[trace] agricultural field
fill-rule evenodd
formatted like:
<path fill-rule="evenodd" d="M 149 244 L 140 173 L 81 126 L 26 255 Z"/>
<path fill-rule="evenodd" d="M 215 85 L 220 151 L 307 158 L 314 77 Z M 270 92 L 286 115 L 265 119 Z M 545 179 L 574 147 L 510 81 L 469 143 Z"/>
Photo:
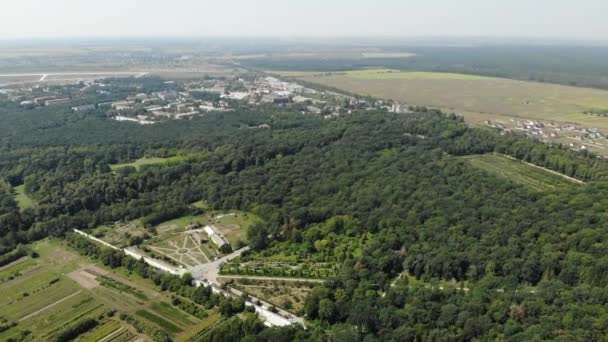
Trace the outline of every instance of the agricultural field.
<path fill-rule="evenodd" d="M 133 167 L 139 170 L 143 167 L 151 165 L 157 165 L 175 163 L 179 163 L 185 161 L 187 157 L 181 156 L 173 156 L 175 157 L 165 158 L 154 157 L 146 158 L 141 158 L 135 161 L 128 163 L 116 164 L 110 165 L 110 168 L 115 171 L 121 168 L 128 167 Z"/>
<path fill-rule="evenodd" d="M 176 342 L 199 341 L 202 334 L 206 332 L 211 328 L 217 323 L 221 321 L 221 315 L 218 313 L 210 313 L 206 318 L 202 320 L 194 327 L 188 332 L 178 335 L 175 339 Z"/>
<path fill-rule="evenodd" d="M 52 340 L 67 327 L 87 319 L 95 319 L 98 325 L 78 337 L 78 341 L 114 341 L 149 340 L 144 336 L 137 333 L 133 327 L 121 318 L 121 314 L 126 314 L 137 321 L 142 325 L 165 331 L 174 337 L 178 336 L 195 335 L 210 326 L 202 324 L 208 320 L 202 320 L 187 313 L 172 305 L 170 295 L 157 291 L 153 283 L 138 276 L 124 272 L 112 272 L 71 250 L 57 240 L 44 240 L 31 247 L 40 254 L 40 258 L 25 257 L 0 269 L 0 290 L 4 294 L 0 299 L 0 321 L 14 326 L 0 332 L 0 340 L 5 341 L 12 337 L 27 336 L 27 341 Z M 215 317 L 215 313 L 211 310 L 208 317 Z"/>
<path fill-rule="evenodd" d="M 469 161 L 473 166 L 518 184 L 523 185 L 538 191 L 553 191 L 568 187 L 576 186 L 581 184 L 581 182 L 566 176 L 517 160 L 502 155 L 494 154 L 487 154 L 463 157 L 459 157 Z"/>
<path fill-rule="evenodd" d="M 15 199 L 20 209 L 26 209 L 31 207 L 35 205 L 35 203 L 25 192 L 25 185 L 21 185 L 14 188 L 15 194 Z"/>
<path fill-rule="evenodd" d="M 330 73 L 322 72 L 273 72 L 280 75 L 293 78 L 358 94 L 390 99 L 414 105 L 423 105 L 438 108 L 464 116 L 466 120 L 472 124 L 481 124 L 486 120 L 507 122 L 511 119 L 518 118 L 553 121 L 579 124 L 586 127 L 596 128 L 608 133 L 608 118 L 583 114 L 593 108 L 608 108 L 608 91 L 568 86 L 461 74 L 422 72 L 405 72 L 382 69 L 370 69 L 355 71 Z"/>

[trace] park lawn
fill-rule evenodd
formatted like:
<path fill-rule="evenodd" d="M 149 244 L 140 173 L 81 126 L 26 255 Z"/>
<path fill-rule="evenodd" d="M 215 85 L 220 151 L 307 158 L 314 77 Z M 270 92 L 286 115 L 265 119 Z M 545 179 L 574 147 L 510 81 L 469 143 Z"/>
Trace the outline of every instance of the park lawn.
<path fill-rule="evenodd" d="M 203 216 L 199 215 L 188 215 L 164 222 L 160 224 L 155 227 L 159 235 L 168 234 L 180 233 L 184 231 L 187 226 L 196 223 L 203 225 L 205 225 L 207 221 Z"/>
<path fill-rule="evenodd" d="M 167 158 L 151 157 L 144 157 L 129 163 L 125 163 L 117 164 L 110 165 L 110 168 L 114 171 L 124 167 L 130 167 L 128 166 L 134 167 L 138 170 L 145 166 L 152 165 L 170 164 L 184 162 L 187 158 L 184 156 L 175 156 Z"/>
<path fill-rule="evenodd" d="M 234 248 L 237 241 L 246 241 L 247 232 L 249 227 L 254 224 L 263 221 L 258 216 L 252 213 L 240 211 L 232 211 L 225 213 L 216 213 L 212 220 L 218 229 L 220 229 L 222 233 Z"/>
<path fill-rule="evenodd" d="M 15 199 L 20 209 L 25 209 L 33 207 L 35 203 L 25 192 L 25 185 L 21 185 L 14 188 L 15 194 Z"/>
<path fill-rule="evenodd" d="M 475 167 L 497 176 L 538 191 L 553 191 L 569 187 L 580 185 L 572 180 L 544 169 L 530 165 L 521 161 L 497 154 L 485 154 L 472 156 L 462 157 Z"/>

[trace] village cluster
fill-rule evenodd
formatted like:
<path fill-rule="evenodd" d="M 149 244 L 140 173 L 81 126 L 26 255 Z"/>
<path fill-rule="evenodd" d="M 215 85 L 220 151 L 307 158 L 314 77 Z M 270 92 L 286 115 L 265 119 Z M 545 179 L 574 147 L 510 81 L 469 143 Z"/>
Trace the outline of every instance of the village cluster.
<path fill-rule="evenodd" d="M 588 128 L 573 124 L 554 122 L 548 122 L 536 120 L 528 120 L 510 119 L 507 121 L 500 120 L 494 121 L 488 120 L 484 123 L 489 127 L 495 128 L 505 134 L 510 133 L 519 133 L 542 141 L 548 143 L 562 143 L 577 151 L 595 149 L 604 149 L 608 147 L 608 141 L 605 135 L 600 132 L 598 128 Z"/>

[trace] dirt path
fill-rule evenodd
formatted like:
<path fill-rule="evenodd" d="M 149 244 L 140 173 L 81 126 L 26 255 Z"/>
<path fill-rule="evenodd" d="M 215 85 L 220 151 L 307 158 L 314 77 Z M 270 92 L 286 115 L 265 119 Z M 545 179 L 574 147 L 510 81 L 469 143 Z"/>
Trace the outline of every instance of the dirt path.
<path fill-rule="evenodd" d="M 67 300 L 81 293 L 83 291 L 81 290 L 80 290 L 76 292 L 47 306 L 41 309 L 22 318 L 18 321 L 23 321 L 36 315 L 50 308 Z"/>
<path fill-rule="evenodd" d="M 211 262 L 210 258 L 207 256 L 205 252 L 201 249 L 200 244 L 197 244 L 191 236 L 189 235 L 191 240 L 199 251 L 207 261 L 209 263 Z"/>
<path fill-rule="evenodd" d="M 0 266 L 0 271 L 6 269 L 23 262 L 27 260 L 29 258 L 26 256 L 24 256 L 12 262 L 1 267 Z"/>
<path fill-rule="evenodd" d="M 123 331 L 124 329 L 124 327 L 120 327 L 120 328 L 116 330 L 108 335 L 107 335 L 98 341 L 98 342 L 102 342 L 108 340 L 117 334 Z"/>

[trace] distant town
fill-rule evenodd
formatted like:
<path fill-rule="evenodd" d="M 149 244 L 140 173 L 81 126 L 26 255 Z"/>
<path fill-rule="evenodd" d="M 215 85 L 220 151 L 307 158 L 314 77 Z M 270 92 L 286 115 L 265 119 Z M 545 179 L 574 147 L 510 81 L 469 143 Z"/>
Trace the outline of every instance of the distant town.
<path fill-rule="evenodd" d="M 111 119 L 122 122 L 133 122 L 143 125 L 153 124 L 169 120 L 185 120 L 211 112 L 225 112 L 234 110 L 234 106 L 256 106 L 294 107 L 303 113 L 320 115 L 328 119 L 357 110 L 384 110 L 392 112 L 407 112 L 406 106 L 389 101 L 384 101 L 351 96 L 309 88 L 292 82 L 288 82 L 269 76 L 245 75 L 246 76 L 229 78 L 223 77 L 177 83 L 176 81 L 165 81 L 166 86 L 173 85 L 172 90 L 145 92 L 127 96 L 116 101 L 84 103 L 70 107 L 73 112 L 104 111 Z M 1 91 L 14 101 L 18 101 L 21 107 L 28 109 L 44 106 L 55 106 L 68 104 L 78 100 L 78 96 L 68 96 L 54 93 L 53 88 L 37 85 L 5 89 Z M 112 79 L 99 79 L 77 83 L 82 86 L 80 93 L 93 88 L 98 95 L 110 94 Z"/>

